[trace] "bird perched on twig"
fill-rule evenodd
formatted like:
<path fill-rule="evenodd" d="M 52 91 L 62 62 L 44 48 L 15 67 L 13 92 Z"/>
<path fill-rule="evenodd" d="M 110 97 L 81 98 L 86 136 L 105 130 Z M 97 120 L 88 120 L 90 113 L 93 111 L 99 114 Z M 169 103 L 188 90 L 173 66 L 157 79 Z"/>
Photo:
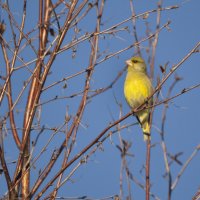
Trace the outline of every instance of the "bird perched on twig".
<path fill-rule="evenodd" d="M 145 61 L 140 57 L 132 57 L 132 58 L 126 61 L 127 67 L 127 74 L 124 85 L 124 93 L 126 100 L 128 104 L 133 110 L 143 104 L 147 106 L 152 104 L 153 98 L 149 96 L 153 95 L 153 87 L 151 82 L 147 74 Z M 137 118 L 141 126 L 144 135 L 144 139 L 145 141 L 149 139 L 150 141 L 150 110 L 149 108 L 145 108 L 140 111 L 136 112 L 135 115 Z M 148 97 L 150 97 L 150 98 L 148 101 Z M 144 103 L 147 102 L 147 104 Z"/>

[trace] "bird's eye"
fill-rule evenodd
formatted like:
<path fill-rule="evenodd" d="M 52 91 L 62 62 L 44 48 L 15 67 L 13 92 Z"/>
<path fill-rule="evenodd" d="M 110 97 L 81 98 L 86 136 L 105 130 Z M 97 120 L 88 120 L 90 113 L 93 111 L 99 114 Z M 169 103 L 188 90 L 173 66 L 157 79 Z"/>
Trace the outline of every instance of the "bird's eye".
<path fill-rule="evenodd" d="M 133 60 L 133 63 L 137 63 L 138 61 L 137 60 Z"/>

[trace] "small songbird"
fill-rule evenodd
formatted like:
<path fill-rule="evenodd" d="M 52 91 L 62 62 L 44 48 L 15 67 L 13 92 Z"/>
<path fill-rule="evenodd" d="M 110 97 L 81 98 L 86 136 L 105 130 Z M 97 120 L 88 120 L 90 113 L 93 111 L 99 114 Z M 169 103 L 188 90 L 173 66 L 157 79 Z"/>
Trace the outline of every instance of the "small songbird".
<path fill-rule="evenodd" d="M 134 109 L 141 105 L 153 94 L 153 90 L 154 90 L 151 82 L 147 74 L 145 61 L 140 57 L 132 57 L 132 58 L 126 61 L 127 67 L 127 73 L 124 85 L 124 94 L 127 102 L 131 109 Z M 151 139 L 150 134 L 150 109 L 147 108 L 140 111 L 135 114 L 141 126 L 144 135 L 144 139 L 145 141 L 149 139 L 150 140 Z M 148 100 L 147 106 L 152 104 L 153 98 L 151 97 L 152 98 Z"/>

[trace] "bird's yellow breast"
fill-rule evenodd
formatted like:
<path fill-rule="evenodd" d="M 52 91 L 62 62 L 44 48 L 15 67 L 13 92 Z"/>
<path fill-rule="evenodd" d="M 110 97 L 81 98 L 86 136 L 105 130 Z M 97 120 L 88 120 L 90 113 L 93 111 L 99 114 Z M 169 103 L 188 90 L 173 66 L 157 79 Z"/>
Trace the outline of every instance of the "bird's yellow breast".
<path fill-rule="evenodd" d="M 151 82 L 145 73 L 141 72 L 133 71 L 129 71 L 127 74 L 124 86 L 124 93 L 126 100 L 130 107 L 134 109 L 135 108 L 142 104 L 152 93 L 153 92 L 153 88 Z"/>

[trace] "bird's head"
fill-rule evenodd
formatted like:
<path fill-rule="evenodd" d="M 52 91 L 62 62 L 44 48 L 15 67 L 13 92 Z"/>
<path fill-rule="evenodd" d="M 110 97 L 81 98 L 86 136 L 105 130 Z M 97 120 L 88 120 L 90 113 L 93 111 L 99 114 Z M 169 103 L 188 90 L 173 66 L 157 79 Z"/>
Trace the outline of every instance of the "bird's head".
<path fill-rule="evenodd" d="M 143 72 L 147 73 L 146 72 L 146 65 L 144 60 L 140 57 L 134 56 L 136 57 L 133 57 L 130 59 L 126 61 L 127 67 L 128 65 L 128 70 L 133 70 Z"/>

